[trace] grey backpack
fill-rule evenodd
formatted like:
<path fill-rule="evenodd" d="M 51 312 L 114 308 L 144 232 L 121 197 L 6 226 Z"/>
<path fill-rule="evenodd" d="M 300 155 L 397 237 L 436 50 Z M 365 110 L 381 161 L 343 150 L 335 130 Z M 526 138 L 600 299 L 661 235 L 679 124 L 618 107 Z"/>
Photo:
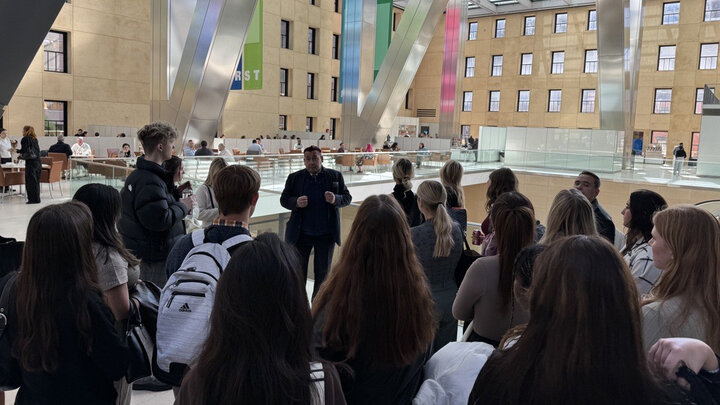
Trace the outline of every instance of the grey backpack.
<path fill-rule="evenodd" d="M 228 249 L 253 239 L 247 235 L 239 235 L 231 238 L 222 243 L 206 243 L 204 230 L 197 230 L 191 234 L 194 247 L 189 252 L 182 263 L 179 270 L 171 275 L 162 291 L 158 309 L 155 365 L 153 372 L 158 379 L 172 385 L 179 386 L 187 367 L 192 366 L 197 358 L 207 337 L 211 312 L 214 304 L 217 283 L 231 256 Z"/>

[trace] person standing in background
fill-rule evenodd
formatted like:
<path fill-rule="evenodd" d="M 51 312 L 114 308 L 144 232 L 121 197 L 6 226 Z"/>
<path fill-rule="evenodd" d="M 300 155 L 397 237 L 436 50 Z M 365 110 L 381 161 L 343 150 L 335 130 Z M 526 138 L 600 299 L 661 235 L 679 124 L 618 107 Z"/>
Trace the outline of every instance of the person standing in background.
<path fill-rule="evenodd" d="M 588 171 L 584 171 L 579 174 L 574 183 L 574 188 L 581 192 L 588 200 L 591 204 L 594 213 L 597 231 L 602 236 L 614 245 L 615 233 L 615 227 L 611 217 L 597 201 L 597 197 L 600 192 L 600 178 L 595 174 Z"/>
<path fill-rule="evenodd" d="M 683 165 L 683 163 L 687 155 L 682 142 L 673 150 L 674 163 L 673 166 L 673 175 L 679 175 Z"/>
<path fill-rule="evenodd" d="M 304 275 L 307 280 L 308 264 L 311 250 L 314 250 L 314 287 L 312 297 L 316 295 L 326 275 L 332 261 L 335 244 L 340 245 L 340 216 L 339 209 L 350 204 L 352 200 L 341 173 L 321 166 L 323 160 L 320 148 L 313 145 L 304 149 L 304 159 L 305 169 L 293 173 L 288 176 L 280 201 L 282 206 L 291 211 L 291 217 L 287 224 L 285 240 L 297 247 L 301 255 Z"/>
<path fill-rule="evenodd" d="M 21 149 L 17 151 L 21 159 L 25 160 L 25 181 L 27 193 L 27 204 L 35 204 L 40 203 L 40 177 L 42 166 L 40 158 L 40 151 L 36 133 L 33 126 L 24 126 L 23 131 L 23 136 L 21 142 Z"/>

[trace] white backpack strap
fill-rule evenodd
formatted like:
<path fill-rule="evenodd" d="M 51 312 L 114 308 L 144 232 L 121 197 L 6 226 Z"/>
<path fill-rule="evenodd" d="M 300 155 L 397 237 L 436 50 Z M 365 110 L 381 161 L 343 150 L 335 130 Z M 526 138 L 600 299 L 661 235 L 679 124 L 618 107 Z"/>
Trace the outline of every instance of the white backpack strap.
<path fill-rule="evenodd" d="M 191 234 L 192 236 L 193 246 L 198 246 L 203 244 L 205 239 L 205 236 L 204 229 L 200 229 L 195 231 Z"/>
<path fill-rule="evenodd" d="M 314 389 L 310 392 L 318 395 L 315 397 L 313 397 L 311 403 L 314 405 L 325 405 L 325 389 L 324 372 L 322 363 L 318 362 L 310 362 L 310 369 L 311 373 L 310 376 Z"/>
<path fill-rule="evenodd" d="M 228 250 L 234 246 L 248 241 L 252 241 L 253 239 L 250 235 L 242 234 L 230 238 L 224 241 L 222 244 L 223 247 Z"/>

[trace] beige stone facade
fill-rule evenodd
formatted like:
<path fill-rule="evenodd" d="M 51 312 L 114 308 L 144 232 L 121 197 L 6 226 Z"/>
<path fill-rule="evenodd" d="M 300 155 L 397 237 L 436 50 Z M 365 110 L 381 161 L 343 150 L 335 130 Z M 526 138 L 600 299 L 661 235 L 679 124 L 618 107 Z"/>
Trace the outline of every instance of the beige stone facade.
<path fill-rule="evenodd" d="M 581 112 L 582 89 L 597 89 L 598 73 L 584 73 L 585 51 L 597 49 L 597 31 L 588 30 L 589 11 L 595 8 L 590 6 L 474 18 L 469 22 L 478 22 L 477 39 L 466 41 L 465 57 L 475 57 L 475 76 L 462 79 L 463 91 L 473 91 L 472 111 L 461 113 L 461 125 L 470 125 L 470 133 L 475 137 L 480 126 L 508 126 L 582 128 L 599 128 L 597 101 L 593 113 Z M 714 88 L 720 80 L 718 69 L 699 70 L 700 44 L 720 42 L 720 22 L 704 22 L 704 0 L 681 0 L 678 24 L 662 25 L 664 0 L 646 0 L 635 130 L 644 132 L 644 145 L 650 144 L 652 131 L 668 131 L 668 155 L 672 150 L 672 145 L 683 142 L 687 145 L 691 144 L 692 133 L 700 131 L 701 115 L 694 113 L 696 90 L 707 84 Z M 437 30 L 416 77 L 414 98 L 417 109 L 439 109 L 440 82 L 444 26 L 440 25 Z M 677 45 L 673 71 L 658 71 L 658 54 L 660 45 Z M 654 114 L 655 89 L 672 89 L 672 100 L 669 114 Z M 548 112 L 549 92 L 553 89 L 563 90 L 560 112 Z M 564 51 L 564 68 L 562 74 L 552 74 L 552 52 Z M 530 90 L 529 112 L 518 112 L 519 90 Z M 567 13 L 567 33 L 555 33 L 555 16 L 559 13 Z M 532 74 L 520 75 L 522 53 L 532 54 Z M 502 76 L 491 76 L 493 55 L 503 55 Z M 535 35 L 523 35 L 524 19 L 529 16 L 535 16 Z M 500 91 L 499 111 L 489 112 L 490 91 Z M 495 24 L 498 19 L 505 19 L 505 38 L 495 38 Z M 421 118 L 421 123 L 438 122 L 437 118 Z"/>

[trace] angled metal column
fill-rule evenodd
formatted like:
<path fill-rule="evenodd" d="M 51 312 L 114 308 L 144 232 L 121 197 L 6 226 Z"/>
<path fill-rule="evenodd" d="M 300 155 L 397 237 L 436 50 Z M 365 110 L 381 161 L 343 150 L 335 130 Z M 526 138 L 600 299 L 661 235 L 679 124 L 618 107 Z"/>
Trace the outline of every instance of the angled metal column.
<path fill-rule="evenodd" d="M 600 129 L 624 131 L 623 160 L 623 169 L 631 167 L 632 159 L 632 145 L 635 117 L 641 49 L 644 0 L 597 0 L 597 7 L 598 29 L 597 28 L 599 73 L 598 88 L 598 101 L 600 108 Z"/>
<path fill-rule="evenodd" d="M 4 106 L 8 105 L 17 88 L 56 18 L 65 3 L 65 0 L 26 0 L 22 1 L 0 1 L 0 35 L 3 39 L 0 43 L 0 53 L 3 57 L 0 63 L 0 118 L 3 114 Z"/>
<path fill-rule="evenodd" d="M 258 0 L 197 0 L 194 9 L 185 41 L 175 35 L 181 36 L 186 24 L 187 8 L 192 4 L 188 2 L 178 4 L 177 14 L 168 5 L 175 7 L 176 0 L 169 1 L 164 5 L 158 5 L 156 0 L 154 8 L 162 19 L 163 13 L 168 16 L 170 31 L 165 36 L 169 50 L 164 55 L 152 56 L 162 71 L 163 57 L 167 63 L 165 72 L 153 71 L 153 96 L 163 97 L 162 83 L 168 83 L 168 87 L 171 91 L 166 104 L 163 99 L 153 100 L 153 114 L 157 113 L 176 127 L 182 140 L 189 138 L 211 141 L 217 129 L 237 66 L 255 8 Z M 163 38 L 161 30 L 152 32 L 159 37 L 153 40 L 154 45 L 162 46 Z M 184 42 L 176 71 L 173 64 L 177 62 L 177 48 Z M 177 16 L 180 20 L 172 20 Z M 174 75 L 174 83 L 170 82 Z"/>
<path fill-rule="evenodd" d="M 363 93 L 353 86 L 352 77 L 345 80 L 345 74 L 360 78 L 363 74 L 359 60 L 352 65 L 351 55 L 360 55 L 366 46 L 365 40 L 366 36 L 362 35 L 363 41 L 360 45 L 351 42 L 350 46 L 361 46 L 361 49 L 343 49 L 343 94 L 358 92 L 358 112 L 354 113 L 352 108 L 346 108 L 343 104 L 343 137 L 345 142 L 353 145 L 376 144 L 388 133 L 407 93 L 429 44 L 437 24 L 447 4 L 447 0 L 410 0 L 404 12 L 378 74 L 364 103 L 361 97 Z M 352 0 L 345 3 L 362 8 L 362 0 Z M 348 70 L 348 65 L 359 67 L 358 72 Z M 355 38 L 362 37 L 358 33 Z M 363 82 L 355 78 L 358 83 Z M 343 35 L 348 35 L 344 30 Z M 349 42 L 349 37 L 344 40 Z"/>
<path fill-rule="evenodd" d="M 464 65 L 465 45 L 466 40 L 468 7 L 467 0 L 450 0 L 447 7 L 446 14 L 441 90 L 439 138 L 448 138 L 459 137 L 460 124 L 459 119 L 461 109 L 455 107 L 462 103 L 462 82 Z"/>

